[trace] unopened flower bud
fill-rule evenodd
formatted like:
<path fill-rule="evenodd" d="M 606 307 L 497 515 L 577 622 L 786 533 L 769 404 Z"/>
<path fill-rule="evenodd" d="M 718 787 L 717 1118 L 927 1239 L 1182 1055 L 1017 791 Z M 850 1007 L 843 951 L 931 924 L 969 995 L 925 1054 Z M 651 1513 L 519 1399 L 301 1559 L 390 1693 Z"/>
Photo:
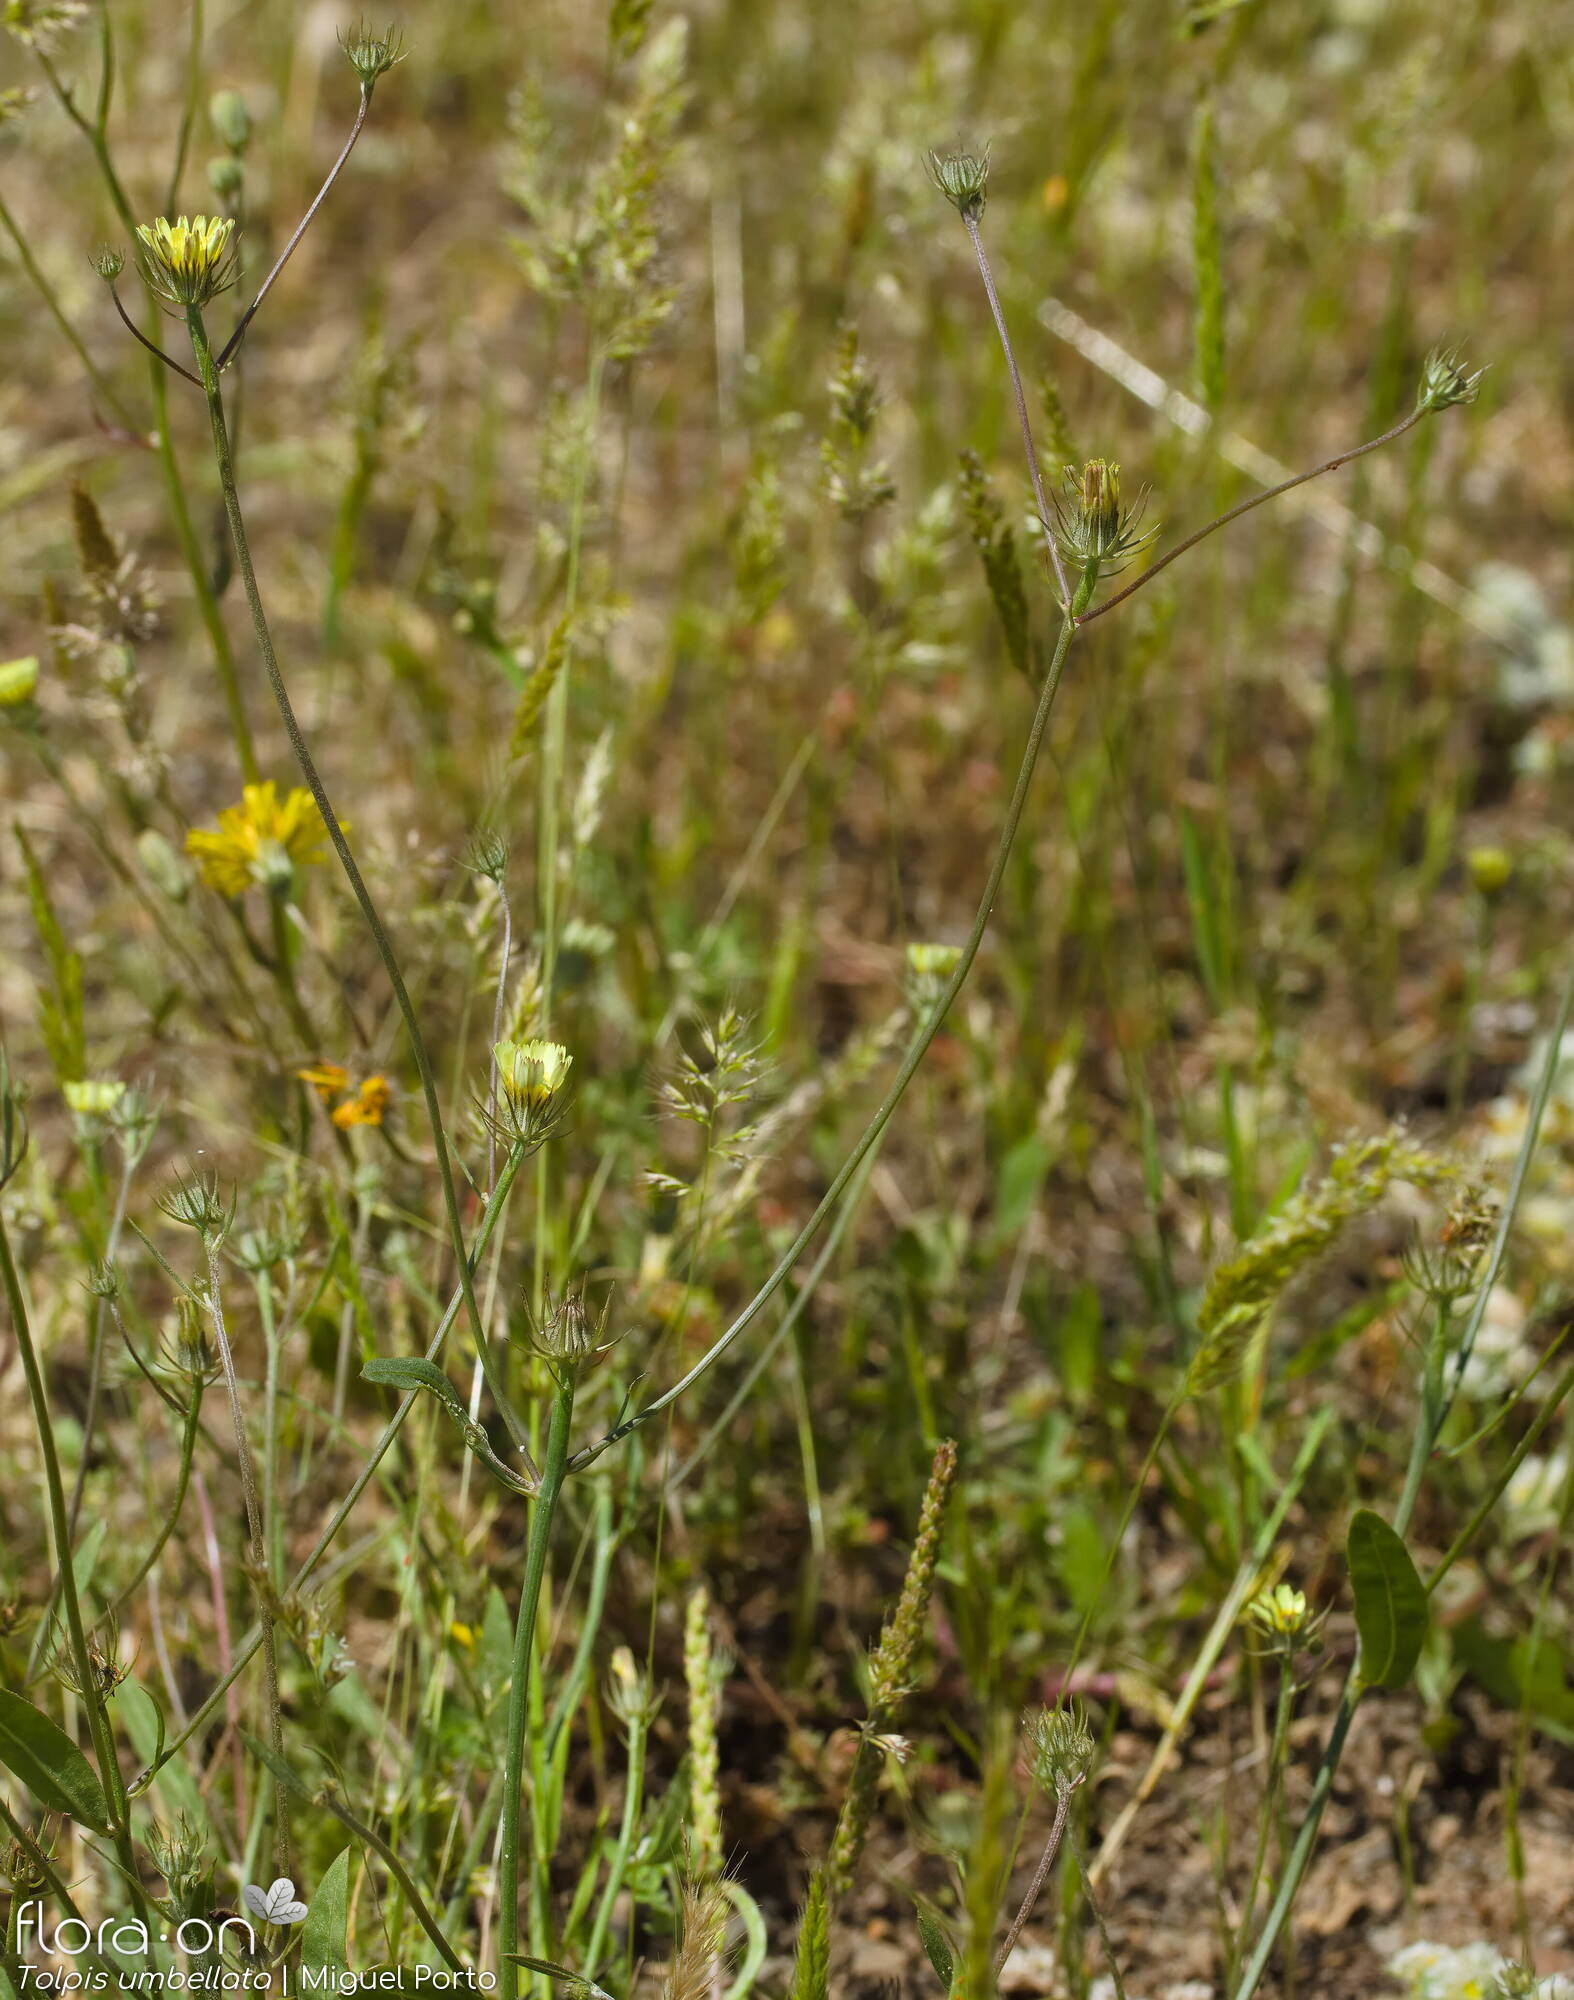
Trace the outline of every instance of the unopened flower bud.
<path fill-rule="evenodd" d="M 244 97 L 235 89 L 223 89 L 214 94 L 209 103 L 209 118 L 216 135 L 230 152 L 238 154 L 246 149 L 252 134 L 252 121 Z"/>

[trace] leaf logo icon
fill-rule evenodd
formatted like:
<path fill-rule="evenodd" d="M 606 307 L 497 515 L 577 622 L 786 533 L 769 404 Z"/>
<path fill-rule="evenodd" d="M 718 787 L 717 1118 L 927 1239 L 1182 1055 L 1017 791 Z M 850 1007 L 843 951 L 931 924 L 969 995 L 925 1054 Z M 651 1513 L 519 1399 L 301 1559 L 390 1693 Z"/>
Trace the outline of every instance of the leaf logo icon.
<path fill-rule="evenodd" d="M 307 1915 L 307 1904 L 295 1897 L 295 1886 L 291 1878 L 279 1877 L 266 1890 L 255 1884 L 246 1884 L 243 1890 L 243 1900 L 253 1915 L 262 1922 L 289 1925 L 301 1923 Z"/>

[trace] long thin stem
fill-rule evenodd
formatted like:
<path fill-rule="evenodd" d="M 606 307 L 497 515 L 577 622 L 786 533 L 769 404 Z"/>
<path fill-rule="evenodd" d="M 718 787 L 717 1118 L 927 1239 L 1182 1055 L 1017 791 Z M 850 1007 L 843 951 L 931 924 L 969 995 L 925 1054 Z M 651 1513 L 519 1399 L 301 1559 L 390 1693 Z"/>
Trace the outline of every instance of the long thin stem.
<path fill-rule="evenodd" d="M 312 1576 L 371 1481 L 423 1391 L 406 1391 L 358 1474 L 292 1578 L 287 1595 L 297 1595 Z M 241 1643 L 228 1667 L 181 1733 L 167 1745 L 156 1769 L 162 1767 L 202 1730 L 261 1644 L 261 1631 L 253 1630 Z M 505 1209 L 507 1196 L 526 1156 L 526 1148 L 516 1143 L 506 1159 L 468 1259 L 471 1272 L 477 1269 Z M 423 1357 L 434 1362 L 440 1357 L 448 1336 L 462 1309 L 464 1290 L 456 1286 Z"/>
<path fill-rule="evenodd" d="M 220 372 L 227 366 L 264 299 L 283 270 L 349 158 L 364 125 L 371 103 L 371 88 L 363 87 L 357 114 L 348 139 L 320 188 L 219 355 L 216 366 Z"/>
<path fill-rule="evenodd" d="M 1381 435 L 1329 459 L 1308 470 L 1292 476 L 1277 485 L 1254 494 L 1198 530 L 1161 556 L 1125 587 L 1078 617 L 1078 624 L 1083 626 L 1101 617 L 1148 584 L 1169 565 L 1211 535 L 1246 514 L 1296 488 L 1394 442 L 1431 413 L 1422 405 Z"/>
<path fill-rule="evenodd" d="M 141 331 L 127 313 L 112 282 L 109 286 L 110 295 L 116 311 L 124 326 L 154 359 L 187 381 L 200 388 L 202 384 L 200 377 L 167 354 Z"/>
<path fill-rule="evenodd" d="M 322 1806 L 356 1838 L 378 1854 L 399 1886 L 416 1920 L 448 1967 L 458 1976 L 461 1987 L 469 1985 L 469 1972 L 449 1943 L 414 1879 L 395 1849 L 375 1828 L 360 1819 L 329 1789 L 314 1794 L 313 1803 Z"/>
<path fill-rule="evenodd" d="M 601 1966 L 612 1915 L 622 1889 L 634 1848 L 644 1796 L 647 1718 L 643 1710 L 637 1710 L 629 1717 L 627 1751 L 627 1776 L 619 1831 L 589 1939 L 582 1956 L 581 1969 L 587 1978 L 595 1978 Z"/>
<path fill-rule="evenodd" d="M 196 1440 L 199 1433 L 202 1395 L 200 1382 L 193 1382 L 182 1430 L 181 1453 L 175 1495 L 168 1514 L 147 1554 L 136 1571 L 118 1595 L 107 1614 L 110 1619 L 115 1618 L 153 1568 L 179 1522 L 191 1478 Z"/>
<path fill-rule="evenodd" d="M 569 1464 L 569 1438 L 574 1386 L 572 1371 L 566 1366 L 552 1404 L 539 1492 L 534 1500 L 525 1572 L 515 1633 L 507 1716 L 499 1865 L 499 1989 L 502 2000 L 516 2000 L 519 1971 L 512 1955 L 518 1951 L 520 1836 L 525 1738 L 538 1611 L 554 1514 Z"/>
<path fill-rule="evenodd" d="M 1413 1445 L 1405 1485 L 1391 1526 L 1402 1536 L 1407 1530 L 1439 1430 L 1446 1418 L 1502 1265 L 1559 1066 L 1564 1035 L 1574 1008 L 1574 972 L 1572 968 L 1564 985 L 1491 1252 L 1476 1284 L 1475 1300 L 1456 1349 L 1453 1369 L 1445 1389 L 1441 1389 L 1441 1355 L 1429 1356 L 1422 1413 Z M 1253 2000 L 1312 1856 L 1326 1804 L 1362 1690 L 1357 1659 L 1347 1679 L 1313 1787 L 1307 1810 L 1252 1956 L 1236 1986 L 1232 2000 Z M 1447 1323 L 1440 1313 L 1439 1345 Z"/>
<path fill-rule="evenodd" d="M 449 1233 L 467 1309 L 490 1390 L 532 1477 L 538 1472 L 525 1445 L 519 1422 L 504 1398 L 470 1272 L 451 1161 L 431 1061 L 392 943 L 358 866 L 302 732 L 279 665 L 257 583 L 239 499 L 218 372 L 199 308 L 188 309 L 187 322 L 208 402 L 216 461 L 235 553 L 269 683 L 293 751 L 382 960 L 401 1015 L 419 1075 L 441 1183 Z"/>
<path fill-rule="evenodd" d="M 34 258 L 25 235 L 4 201 L 0 199 L 0 223 L 12 239 L 22 266 L 64 339 L 81 362 L 94 390 L 127 430 L 135 427 L 133 419 L 113 387 L 95 362 L 61 306 L 56 293 Z"/>
<path fill-rule="evenodd" d="M 77 1472 L 74 1480 L 68 1513 L 68 1529 L 74 1543 L 91 1454 L 102 1388 L 105 1323 L 108 1302 L 102 1295 L 96 1296 L 90 1338 L 89 1393 L 83 1420 Z M 128 1204 L 132 1179 L 141 1154 L 128 1140 L 122 1146 L 122 1168 L 102 1262 L 111 1269 L 115 1262 Z"/>
<path fill-rule="evenodd" d="M 1278 1810 L 1295 1690 L 1293 1654 L 1287 1647 L 1281 1657 L 1281 1677 L 1254 1854 L 1238 1928 L 1238 1937 L 1242 1945 L 1249 1936 L 1255 1915 L 1272 1831 L 1280 1816 Z"/>
<path fill-rule="evenodd" d="M 283 1756 L 283 1737 L 274 1616 L 270 1596 L 265 1519 L 239 1385 L 223 1311 L 218 1233 L 204 1230 L 203 1238 L 208 1270 L 208 1308 L 227 1394 L 236 1444 L 250 1544 L 250 1557 L 264 1659 L 269 1745 L 276 1756 Z M 276 1862 L 281 1874 L 288 1868 L 288 1824 L 284 1789 L 275 1781 L 274 1821 Z"/>
<path fill-rule="evenodd" d="M 498 1063 L 495 1050 L 502 1037 L 512 945 L 512 911 L 505 884 L 500 875 L 497 885 L 503 922 L 489 1056 L 488 1117 L 488 1163 L 487 1186 L 490 1191 L 496 1176 Z"/>
<path fill-rule="evenodd" d="M 1013 1950 L 1022 1931 L 1038 1901 L 1059 1849 L 1068 1819 L 1072 1794 L 1069 1790 L 1058 1794 L 1056 1811 L 1050 1832 L 1031 1881 L 1016 1916 L 995 1955 L 994 1968 L 997 1975 L 1002 1971 Z"/>
<path fill-rule="evenodd" d="M 150 387 L 154 408 L 154 434 L 172 522 L 191 581 L 200 616 L 209 639 L 237 753 L 246 782 L 258 782 L 260 772 L 233 651 L 195 531 L 170 432 L 164 358 L 149 357 Z M 100 97 L 100 119 L 97 125 L 85 118 L 47 56 L 40 53 L 39 61 L 58 103 L 89 144 L 114 209 L 129 237 L 135 238 L 136 219 L 109 152 L 103 121 L 110 70 L 111 45 L 105 41 L 105 82 Z"/>
<path fill-rule="evenodd" d="M 26 1304 L 3 1217 L 0 1213 L 0 1278 L 9 1308 L 40 1445 L 62 1599 L 74 1673 L 87 1714 L 101 1783 L 107 1797 L 112 1835 L 120 1864 L 126 1873 L 139 1914 L 146 1910 L 128 1828 L 128 1807 L 118 1764 L 114 1736 L 89 1649 L 74 1570 L 65 1496 L 43 1375 L 32 1337 Z"/>
<path fill-rule="evenodd" d="M 1055 576 L 1061 605 L 1070 601 L 1070 587 L 1054 532 L 1053 521 L 1042 479 L 1020 375 L 976 218 L 964 212 L 963 217 L 973 246 L 989 304 L 1006 361 L 1041 525 Z"/>
<path fill-rule="evenodd" d="M 1102 1909 L 1094 1890 L 1086 1857 L 1074 1822 L 1068 1819 L 1067 1836 L 1085 1898 L 1099 1932 L 1117 2000 L 1127 2000 L 1122 1974 Z"/>
<path fill-rule="evenodd" d="M 713 1345 L 680 1380 L 657 1399 L 574 1456 L 570 1469 L 577 1471 L 618 1440 L 653 1419 L 700 1379 L 744 1332 L 779 1289 L 814 1236 L 841 1199 L 863 1159 L 882 1135 L 968 976 L 982 942 L 1015 840 L 1076 624 L 1069 615 L 1064 619 L 1042 688 L 998 842 L 971 930 L 944 990 L 929 1016 L 921 1023 L 887 1093 L 815 1209 L 756 1294 Z"/>

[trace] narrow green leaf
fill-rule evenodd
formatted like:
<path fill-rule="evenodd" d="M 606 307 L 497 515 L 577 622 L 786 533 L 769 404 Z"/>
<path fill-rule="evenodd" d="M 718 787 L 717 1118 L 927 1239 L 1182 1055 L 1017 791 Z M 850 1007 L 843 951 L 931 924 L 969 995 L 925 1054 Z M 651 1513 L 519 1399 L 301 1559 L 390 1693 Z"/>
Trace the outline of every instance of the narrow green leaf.
<path fill-rule="evenodd" d="M 419 1357 L 384 1357 L 370 1360 L 363 1365 L 361 1372 L 363 1379 L 371 1383 L 393 1387 L 404 1393 L 425 1389 L 437 1397 L 457 1422 L 463 1424 L 469 1421 L 465 1406 L 447 1375 L 433 1363 Z"/>
<path fill-rule="evenodd" d="M 58 1725 L 33 1705 L 14 1693 L 0 1691 L 0 1764 L 10 1771 L 45 1809 L 71 1817 L 104 1834 L 110 1831 L 109 1807 L 102 1786 L 88 1760 Z"/>
<path fill-rule="evenodd" d="M 408 1393 L 424 1389 L 437 1397 L 460 1430 L 467 1448 L 503 1483 L 518 1493 L 533 1494 L 536 1487 L 496 1456 L 482 1426 L 474 1422 L 450 1379 L 434 1364 L 418 1357 L 384 1357 L 365 1362 L 361 1371 L 362 1379 Z"/>
<path fill-rule="evenodd" d="M 1360 1672 L 1365 1685 L 1389 1689 L 1400 1687 L 1411 1677 L 1425 1639 L 1429 1615 L 1426 1591 L 1400 1536 L 1378 1515 L 1363 1508 L 1352 1518 L 1347 1541 L 1347 1552 L 1360 1644 Z"/>
<path fill-rule="evenodd" d="M 588 1996 L 588 2000 L 613 2000 L 611 1996 L 592 1979 L 552 1961 L 520 1953 L 509 1954 L 511 1961 L 526 1969 L 560 1981 L 573 1993 Z"/>

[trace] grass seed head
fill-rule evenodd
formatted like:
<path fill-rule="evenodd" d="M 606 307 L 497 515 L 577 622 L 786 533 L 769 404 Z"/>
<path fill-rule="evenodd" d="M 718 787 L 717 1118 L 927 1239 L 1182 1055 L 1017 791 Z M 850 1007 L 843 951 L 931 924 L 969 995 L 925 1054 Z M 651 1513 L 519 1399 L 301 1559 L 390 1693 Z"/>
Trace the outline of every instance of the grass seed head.
<path fill-rule="evenodd" d="M 3 21 L 7 32 L 25 47 L 46 56 L 53 52 L 66 37 L 86 19 L 89 10 L 85 0 L 4 0 Z"/>

